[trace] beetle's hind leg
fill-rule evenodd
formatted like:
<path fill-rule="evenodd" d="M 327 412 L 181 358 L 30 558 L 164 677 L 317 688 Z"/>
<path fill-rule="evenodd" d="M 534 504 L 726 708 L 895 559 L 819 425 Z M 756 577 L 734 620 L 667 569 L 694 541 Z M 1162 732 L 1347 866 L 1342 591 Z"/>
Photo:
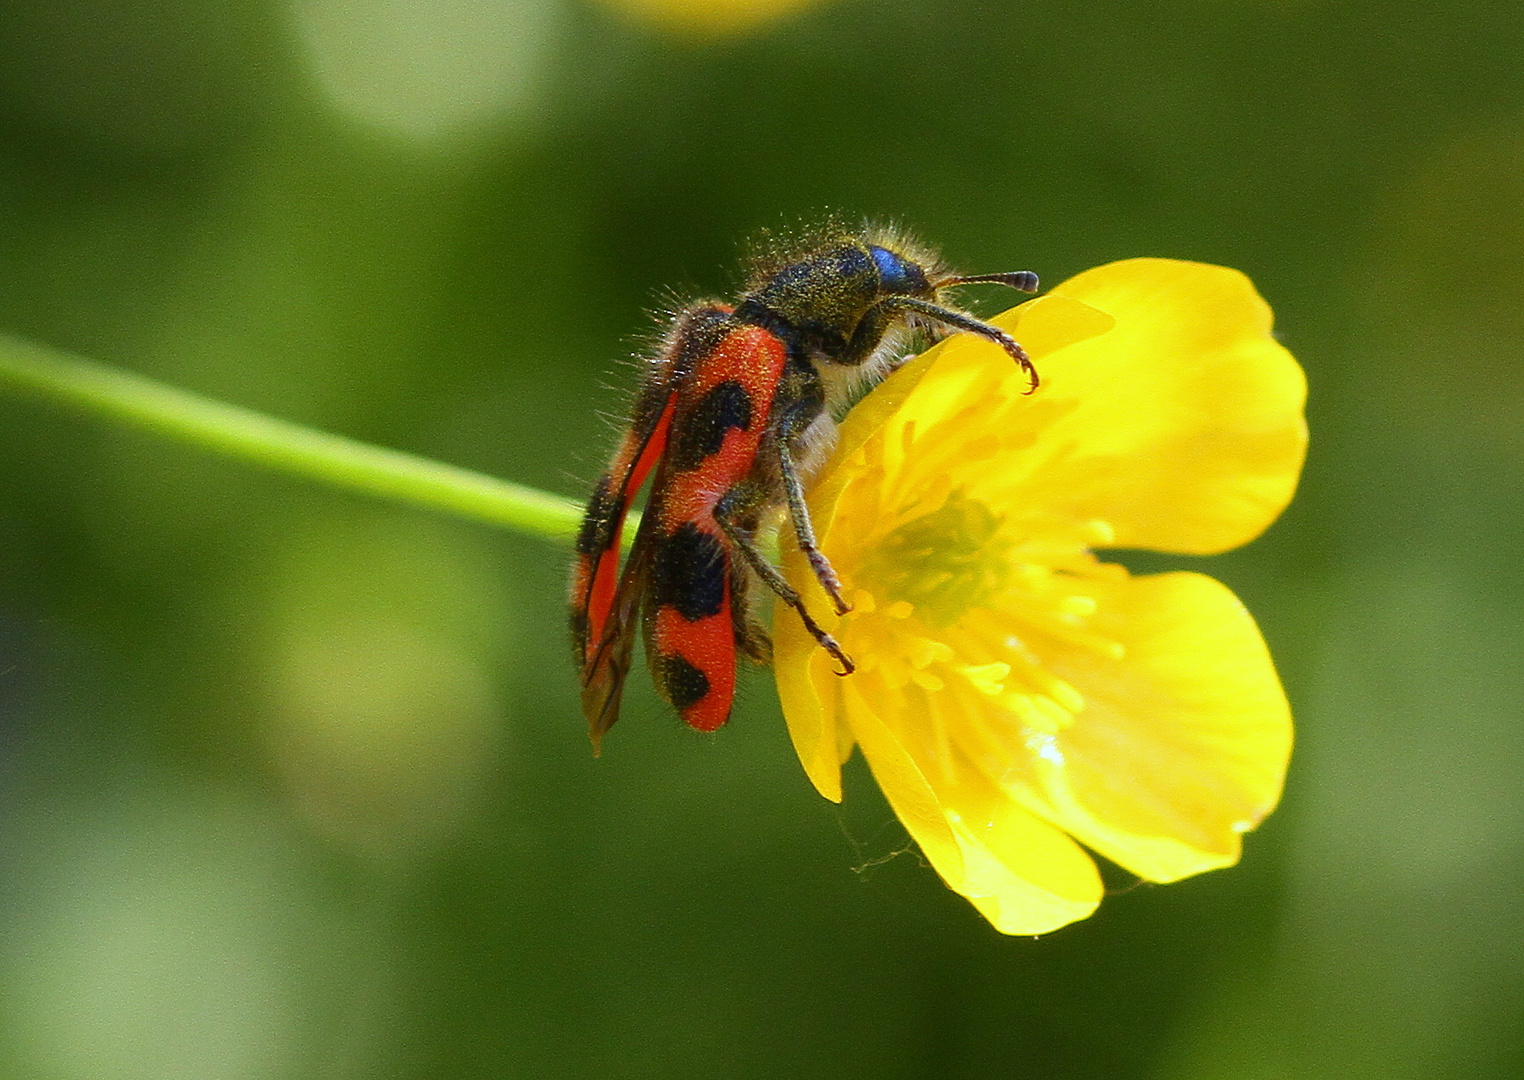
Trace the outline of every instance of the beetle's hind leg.
<path fill-rule="evenodd" d="M 764 666 L 771 665 L 773 652 L 771 637 L 766 626 L 758 616 L 755 601 L 756 587 L 749 560 L 743 558 L 730 560 L 730 578 L 733 601 L 732 606 L 733 634 L 738 652 L 754 663 Z M 735 541 L 727 532 L 727 537 L 734 545 Z"/>

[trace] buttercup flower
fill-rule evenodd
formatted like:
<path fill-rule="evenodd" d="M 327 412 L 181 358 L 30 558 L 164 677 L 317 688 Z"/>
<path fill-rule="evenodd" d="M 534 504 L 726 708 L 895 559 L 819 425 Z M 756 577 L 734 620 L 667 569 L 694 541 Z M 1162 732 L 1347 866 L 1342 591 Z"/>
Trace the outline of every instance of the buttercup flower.
<path fill-rule="evenodd" d="M 604 0 L 611 6 L 640 21 L 675 33 L 698 37 L 717 37 L 743 33 L 767 26 L 816 3 L 820 0 Z"/>
<path fill-rule="evenodd" d="M 1292 740 L 1290 712 L 1263 640 L 1249 614 L 1225 586 L 1195 572 L 1137 576 L 1092 554 L 1097 547 L 1211 555 L 1245 543 L 1265 529 L 1291 499 L 1305 452 L 1304 378 L 1294 359 L 1270 336 L 1271 311 L 1242 274 L 1217 266 L 1139 258 L 1093 269 L 992 321 L 1021 341 L 1041 372 L 1042 388 L 1026 397 L 1027 378 L 997 346 L 967 335 L 945 341 L 886 380 L 848 415 L 837 451 L 813 485 L 809 503 L 822 543 L 855 609 L 837 619 L 800 553 L 785 543 L 784 573 L 859 667 L 844 678 L 789 611 L 774 619 L 776 680 L 795 747 L 812 782 L 827 799 L 841 800 L 840 766 L 858 745 L 891 805 L 939 874 L 1005 934 L 1040 934 L 1089 915 L 1103 895 L 1097 868 L 1081 844 L 1150 881 L 1167 882 L 1238 861 L 1241 839 L 1278 801 Z"/>

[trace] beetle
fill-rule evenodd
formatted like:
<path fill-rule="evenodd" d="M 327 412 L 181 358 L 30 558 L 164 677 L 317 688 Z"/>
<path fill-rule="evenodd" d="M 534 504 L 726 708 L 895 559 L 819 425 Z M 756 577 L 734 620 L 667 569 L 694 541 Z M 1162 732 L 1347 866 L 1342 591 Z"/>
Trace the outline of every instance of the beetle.
<path fill-rule="evenodd" d="M 704 300 L 677 310 L 648 362 L 626 428 L 610 464 L 594 486 L 577 539 L 571 591 L 571 626 L 583 708 L 595 750 L 618 716 L 637 624 L 643 625 L 648 668 L 659 694 L 695 729 L 711 732 L 727 722 L 733 701 L 738 657 L 769 663 L 772 642 L 757 613 L 762 588 L 782 599 L 846 676 L 855 665 L 758 547 L 758 536 L 785 511 L 795 540 L 839 615 L 850 610 L 835 572 L 817 544 L 805 498 L 805 485 L 834 441 L 836 424 L 854 401 L 904 361 L 900 348 L 908 329 L 973 332 L 998 344 L 1022 367 L 1035 391 L 1039 376 L 1021 346 L 1002 330 L 946 303 L 945 291 L 964 284 L 993 283 L 1035 293 L 1038 279 L 1031 271 L 971 276 L 952 273 L 933 255 L 892 230 L 827 228 L 799 242 L 776 246 L 754 260 L 746 289 L 735 304 Z M 625 518 L 648 479 L 651 492 L 631 549 L 621 568 L 620 555 Z"/>

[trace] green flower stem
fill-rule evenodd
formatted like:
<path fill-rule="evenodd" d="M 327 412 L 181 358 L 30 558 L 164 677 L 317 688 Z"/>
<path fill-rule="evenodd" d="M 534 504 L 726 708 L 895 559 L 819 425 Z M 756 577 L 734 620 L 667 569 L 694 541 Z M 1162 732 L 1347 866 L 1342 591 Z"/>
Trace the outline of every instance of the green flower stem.
<path fill-rule="evenodd" d="M 438 510 L 547 539 L 565 541 L 576 535 L 582 512 L 581 506 L 558 496 L 432 460 L 312 429 L 172 387 L 151 379 L 18 338 L 0 332 L 0 383 L 225 454 L 351 490 Z"/>

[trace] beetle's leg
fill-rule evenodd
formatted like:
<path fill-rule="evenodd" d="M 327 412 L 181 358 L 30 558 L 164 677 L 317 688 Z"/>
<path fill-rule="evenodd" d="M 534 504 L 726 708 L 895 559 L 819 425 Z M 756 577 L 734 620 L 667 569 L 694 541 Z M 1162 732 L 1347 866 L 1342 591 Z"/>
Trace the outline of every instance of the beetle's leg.
<path fill-rule="evenodd" d="M 743 558 L 728 558 L 732 598 L 732 618 L 735 643 L 739 652 L 753 662 L 764 666 L 772 663 L 772 643 L 768 629 L 757 616 L 755 597 L 757 589 L 749 563 Z M 751 525 L 736 525 L 736 531 L 749 534 L 753 531 Z"/>
<path fill-rule="evenodd" d="M 887 301 L 880 301 L 868 309 L 861 319 L 847 344 L 845 352 L 839 357 L 834 358 L 836 362 L 850 366 L 861 365 L 878 350 L 890 328 L 901 315 L 899 311 L 888 305 Z"/>
<path fill-rule="evenodd" d="M 806 557 L 818 582 L 833 602 L 837 615 L 846 615 L 851 609 L 842 596 L 840 580 L 829 561 L 819 549 L 801 482 L 791 456 L 786 437 L 777 440 L 779 472 L 785 488 L 790 518 L 799 547 Z"/>
<path fill-rule="evenodd" d="M 840 579 L 824 554 L 819 549 L 800 476 L 792 456 L 791 445 L 825 415 L 825 399 L 818 372 L 812 367 L 806 369 L 801 384 L 792 387 L 791 392 L 780 387 L 780 396 L 790 402 L 781 412 L 773 445 L 777 448 L 775 464 L 784 489 L 790 519 L 798 546 L 809 562 L 816 580 L 831 599 L 837 615 L 846 615 L 852 608 L 843 598 Z"/>
<path fill-rule="evenodd" d="M 855 664 L 842 650 L 838 642 L 814 621 L 800 596 L 756 548 L 751 537 L 733 522 L 732 515 L 740 513 L 746 491 L 742 485 L 738 485 L 721 497 L 713 512 L 714 519 L 726 536 L 764 583 L 787 605 L 796 611 L 807 630 L 840 666 L 839 675 L 850 675 L 855 669 Z"/>
<path fill-rule="evenodd" d="M 875 303 L 863 317 L 848 347 L 848 363 L 860 363 L 882 337 L 892 320 L 906 313 L 914 313 L 956 329 L 976 334 L 992 341 L 1005 350 L 1021 367 L 1030 380 L 1029 393 L 1037 389 L 1039 382 L 1038 372 L 1022 346 L 1001 329 L 967 314 L 919 298 L 906 296 L 889 296 Z"/>

